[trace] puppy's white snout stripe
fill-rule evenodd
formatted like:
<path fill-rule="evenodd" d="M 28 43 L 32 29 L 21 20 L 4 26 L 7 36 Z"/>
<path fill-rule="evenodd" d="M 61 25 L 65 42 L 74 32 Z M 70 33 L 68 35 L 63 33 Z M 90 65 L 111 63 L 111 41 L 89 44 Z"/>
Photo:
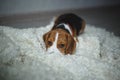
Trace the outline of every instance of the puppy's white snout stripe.
<path fill-rule="evenodd" d="M 56 52 L 56 53 L 60 52 L 57 47 L 57 43 L 59 34 L 57 32 L 55 36 L 55 41 L 54 41 L 52 46 L 49 48 L 48 49 L 48 53 L 52 53 Z"/>

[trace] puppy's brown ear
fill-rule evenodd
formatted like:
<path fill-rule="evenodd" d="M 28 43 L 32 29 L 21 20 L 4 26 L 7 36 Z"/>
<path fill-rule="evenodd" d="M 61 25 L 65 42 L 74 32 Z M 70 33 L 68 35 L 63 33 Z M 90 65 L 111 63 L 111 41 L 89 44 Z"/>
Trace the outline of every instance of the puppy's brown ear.
<path fill-rule="evenodd" d="M 74 52 L 76 47 L 76 43 L 72 36 L 71 35 L 67 35 L 67 43 L 66 47 L 65 54 L 73 54 L 73 52 Z"/>
<path fill-rule="evenodd" d="M 46 45 L 48 37 L 49 37 L 49 33 L 45 33 L 43 36 L 44 43 L 45 43 L 47 49 L 47 45 Z"/>

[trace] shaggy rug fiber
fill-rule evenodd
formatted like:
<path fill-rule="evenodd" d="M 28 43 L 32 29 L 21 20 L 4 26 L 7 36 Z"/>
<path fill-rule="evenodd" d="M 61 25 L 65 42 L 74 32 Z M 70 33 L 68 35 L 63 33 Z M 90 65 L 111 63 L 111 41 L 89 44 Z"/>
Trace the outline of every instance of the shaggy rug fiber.
<path fill-rule="evenodd" d="M 48 54 L 45 50 L 45 46 L 42 37 L 43 34 L 50 30 L 53 24 L 52 21 L 50 24 L 44 27 L 37 28 L 19 29 L 1 26 L 0 27 L 0 80 L 120 80 L 120 38 L 115 36 L 114 34 L 107 31 L 105 29 L 97 28 L 91 25 L 86 25 L 86 27 L 85 32 L 78 37 L 79 43 L 76 49 L 76 51 L 74 55 L 64 55 L 57 53 Z"/>

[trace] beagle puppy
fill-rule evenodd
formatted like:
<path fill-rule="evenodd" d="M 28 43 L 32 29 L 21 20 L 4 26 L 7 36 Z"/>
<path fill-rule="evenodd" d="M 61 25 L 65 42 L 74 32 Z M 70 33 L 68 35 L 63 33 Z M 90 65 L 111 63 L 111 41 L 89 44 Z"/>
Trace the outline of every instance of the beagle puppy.
<path fill-rule="evenodd" d="M 60 52 L 65 55 L 68 54 L 73 54 L 76 48 L 76 44 L 78 41 L 77 36 L 81 33 L 83 33 L 85 26 L 85 21 L 83 19 L 76 15 L 72 13 L 66 13 L 68 14 L 63 14 L 57 17 L 51 30 L 43 35 L 43 39 L 45 43 L 46 49 L 49 53 L 51 53 L 55 51 L 58 52 Z"/>

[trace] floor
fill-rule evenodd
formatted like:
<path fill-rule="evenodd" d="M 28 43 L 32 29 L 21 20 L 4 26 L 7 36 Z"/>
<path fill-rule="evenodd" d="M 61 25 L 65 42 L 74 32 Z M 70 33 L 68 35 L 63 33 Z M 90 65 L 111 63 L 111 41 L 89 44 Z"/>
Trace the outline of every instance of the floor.
<path fill-rule="evenodd" d="M 76 14 L 80 16 L 84 19 L 85 19 L 86 23 L 88 24 L 95 25 L 97 27 L 105 28 L 107 30 L 114 33 L 116 36 L 120 36 L 120 5 L 116 5 L 118 6 L 101 7 L 97 8 L 79 9 L 63 10 L 57 11 L 45 12 L 41 12 L 26 14 L 13 15 L 0 17 L 0 25 L 9 26 L 17 28 L 21 28 L 38 27 L 47 25 L 51 21 L 53 17 L 61 14 L 69 12 L 71 13 L 71 12 Z"/>

